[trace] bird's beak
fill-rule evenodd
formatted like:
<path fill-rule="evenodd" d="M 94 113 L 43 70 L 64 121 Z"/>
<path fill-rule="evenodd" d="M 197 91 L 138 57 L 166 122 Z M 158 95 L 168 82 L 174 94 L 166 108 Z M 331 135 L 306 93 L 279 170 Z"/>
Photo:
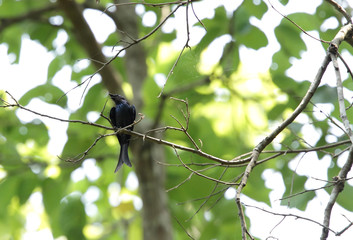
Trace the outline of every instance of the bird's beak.
<path fill-rule="evenodd" d="M 113 99 L 115 99 L 117 96 L 117 94 L 115 94 L 109 93 L 109 96 Z"/>

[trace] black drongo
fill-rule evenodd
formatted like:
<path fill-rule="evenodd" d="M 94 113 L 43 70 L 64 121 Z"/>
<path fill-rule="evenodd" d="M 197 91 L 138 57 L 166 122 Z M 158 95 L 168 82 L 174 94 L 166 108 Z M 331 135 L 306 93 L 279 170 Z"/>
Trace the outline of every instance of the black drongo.
<path fill-rule="evenodd" d="M 135 119 L 136 115 L 136 110 L 134 105 L 130 105 L 126 99 L 122 96 L 117 94 L 109 94 L 112 99 L 115 103 L 117 105 L 110 110 L 110 118 L 112 123 L 114 127 L 118 128 L 122 128 L 127 126 L 133 123 Z M 120 144 L 120 151 L 119 160 L 115 170 L 116 173 L 120 169 L 123 164 L 124 163 L 130 167 L 132 166 L 128 155 L 128 147 L 131 136 L 127 134 L 117 133 L 117 137 Z M 133 126 L 126 129 L 133 130 Z"/>

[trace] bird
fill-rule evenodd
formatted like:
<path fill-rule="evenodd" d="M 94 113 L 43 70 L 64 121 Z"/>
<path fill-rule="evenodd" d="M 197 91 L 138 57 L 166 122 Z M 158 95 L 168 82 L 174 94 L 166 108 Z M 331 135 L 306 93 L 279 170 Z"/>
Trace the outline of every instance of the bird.
<path fill-rule="evenodd" d="M 133 123 L 136 117 L 136 111 L 135 106 L 130 104 L 124 97 L 118 94 L 109 94 L 109 95 L 116 105 L 110 109 L 110 118 L 112 125 L 116 128 L 123 128 Z M 120 151 L 118 163 L 114 172 L 116 173 L 122 166 L 125 163 L 127 166 L 132 167 L 132 165 L 129 159 L 128 152 L 128 148 L 131 136 L 131 135 L 120 133 L 116 133 L 120 146 Z M 126 128 L 131 131 L 133 130 L 133 126 Z"/>

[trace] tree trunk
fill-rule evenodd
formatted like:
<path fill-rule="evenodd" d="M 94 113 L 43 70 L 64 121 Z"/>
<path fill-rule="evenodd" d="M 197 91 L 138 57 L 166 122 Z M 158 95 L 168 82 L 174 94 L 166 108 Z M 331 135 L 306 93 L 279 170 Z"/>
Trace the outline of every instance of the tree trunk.
<path fill-rule="evenodd" d="M 164 162 L 165 155 L 163 150 L 163 146 L 145 141 L 140 139 L 131 142 L 133 154 L 133 161 L 139 182 L 140 193 L 143 201 L 143 227 L 145 240 L 165 240 L 172 239 L 172 229 L 169 211 L 167 205 L 167 196 L 165 190 L 165 176 L 164 167 L 156 163 L 159 162 Z M 142 95 L 142 86 L 147 74 L 146 56 L 145 52 L 141 44 L 137 44 L 127 49 L 125 57 L 125 64 L 130 82 L 133 88 L 134 98 L 134 103 L 138 112 L 142 110 L 143 106 Z M 137 38 L 138 34 L 138 30 L 137 17 L 135 13 L 135 7 L 131 5 L 117 7 L 118 28 L 122 33 L 121 35 L 124 41 L 131 41 L 130 36 Z M 149 123 L 146 117 L 141 123 L 136 126 L 136 130 L 140 132 L 145 132 L 151 128 L 152 124 Z M 149 96 L 153 98 L 158 96 Z"/>

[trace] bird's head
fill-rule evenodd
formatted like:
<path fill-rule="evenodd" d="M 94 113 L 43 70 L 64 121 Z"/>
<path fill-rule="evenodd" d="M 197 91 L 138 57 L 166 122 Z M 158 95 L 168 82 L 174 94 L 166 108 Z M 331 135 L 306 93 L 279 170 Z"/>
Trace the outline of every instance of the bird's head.
<path fill-rule="evenodd" d="M 122 101 L 126 101 L 126 99 L 122 96 L 118 94 L 113 94 L 109 93 L 109 95 L 111 98 L 116 104 L 122 102 Z"/>

